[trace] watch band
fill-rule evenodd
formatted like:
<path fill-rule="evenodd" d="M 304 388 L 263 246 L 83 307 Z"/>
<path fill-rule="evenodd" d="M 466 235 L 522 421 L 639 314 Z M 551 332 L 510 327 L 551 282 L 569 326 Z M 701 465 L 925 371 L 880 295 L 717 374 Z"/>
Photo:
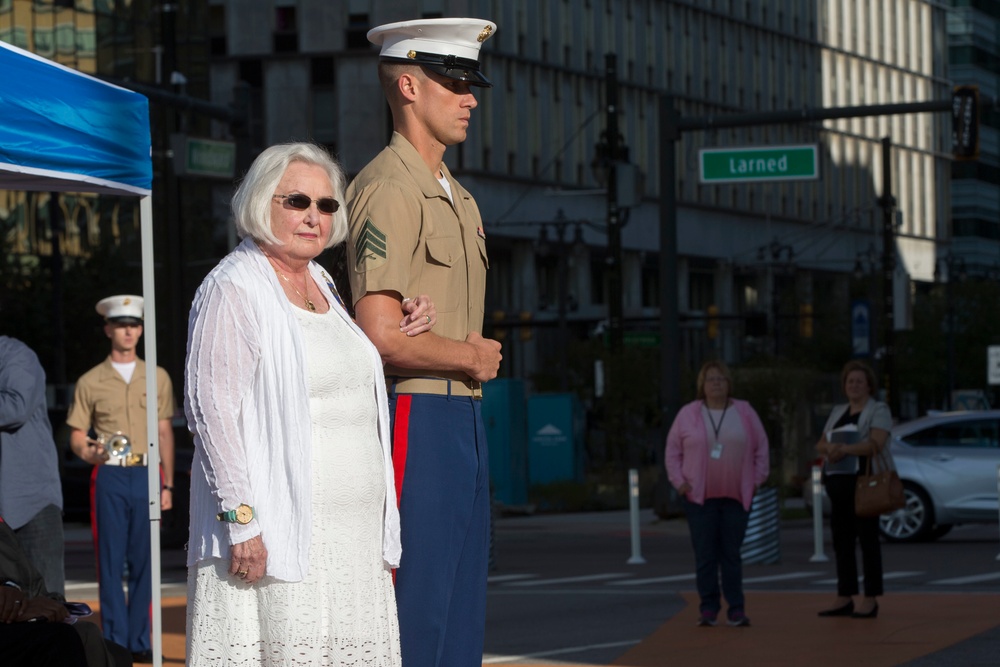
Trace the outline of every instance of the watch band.
<path fill-rule="evenodd" d="M 217 514 L 217 520 L 245 525 L 249 523 L 255 516 L 254 508 L 242 502 L 238 507 L 232 510 L 224 511 Z M 240 519 L 241 510 L 249 511 L 249 516 L 244 520 Z"/>

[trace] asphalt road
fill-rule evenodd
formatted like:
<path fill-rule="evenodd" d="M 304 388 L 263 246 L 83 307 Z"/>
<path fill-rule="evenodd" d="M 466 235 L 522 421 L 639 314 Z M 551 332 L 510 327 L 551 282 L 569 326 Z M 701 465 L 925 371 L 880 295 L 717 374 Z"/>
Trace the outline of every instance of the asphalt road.
<path fill-rule="evenodd" d="M 684 520 L 658 521 L 649 509 L 640 513 L 640 552 L 645 564 L 627 564 L 633 554 L 628 512 L 503 518 L 497 522 L 495 534 L 495 566 L 490 576 L 486 644 L 484 664 L 503 664 L 513 662 L 609 664 L 678 613 L 689 613 L 694 633 L 694 613 L 687 609 L 682 593 L 694 591 L 694 561 Z M 975 595 L 1000 593 L 1000 531 L 996 525 L 960 526 L 937 542 L 914 544 L 883 543 L 886 593 L 957 593 Z M 813 562 L 815 551 L 811 520 L 795 520 L 782 523 L 780 561 L 775 564 L 746 564 L 744 573 L 748 615 L 753 619 L 754 591 L 795 591 L 834 596 L 835 573 L 828 531 L 824 525 L 824 554 L 828 562 Z"/>

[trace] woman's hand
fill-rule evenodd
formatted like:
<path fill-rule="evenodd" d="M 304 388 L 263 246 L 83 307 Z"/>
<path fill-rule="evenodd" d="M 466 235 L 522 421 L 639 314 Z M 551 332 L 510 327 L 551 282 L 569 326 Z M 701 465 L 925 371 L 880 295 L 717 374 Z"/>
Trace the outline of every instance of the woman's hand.
<path fill-rule="evenodd" d="M 267 551 L 263 544 L 262 537 L 258 535 L 244 542 L 238 543 L 232 546 L 231 564 L 229 570 L 229 574 L 238 578 L 249 584 L 255 583 L 263 577 L 266 569 Z"/>
<path fill-rule="evenodd" d="M 24 609 L 21 616 L 21 620 L 40 619 L 44 619 L 51 622 L 60 622 L 64 620 L 69 616 L 69 612 L 63 604 L 47 597 L 37 597 L 27 601 L 24 605 Z"/>
<path fill-rule="evenodd" d="M 431 330 L 436 321 L 436 308 L 428 295 L 420 295 L 415 298 L 404 298 L 401 303 L 401 307 L 405 315 L 400 322 L 400 331 L 409 336 L 414 336 Z"/>
<path fill-rule="evenodd" d="M 12 586 L 0 586 L 0 623 L 12 623 L 28 619 L 23 614 L 27 601 L 27 596 L 19 589 Z"/>
<path fill-rule="evenodd" d="M 693 487 L 689 483 L 685 482 L 681 486 L 676 489 L 679 495 L 686 497 L 688 493 L 690 493 Z"/>

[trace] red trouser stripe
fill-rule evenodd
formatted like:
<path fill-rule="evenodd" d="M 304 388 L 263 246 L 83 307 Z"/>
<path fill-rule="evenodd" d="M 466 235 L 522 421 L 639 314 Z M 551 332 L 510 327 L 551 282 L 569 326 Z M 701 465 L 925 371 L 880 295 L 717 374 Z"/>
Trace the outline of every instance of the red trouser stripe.
<path fill-rule="evenodd" d="M 98 541 L 98 530 L 99 530 L 96 513 L 96 482 L 99 466 L 95 465 L 92 469 L 89 486 L 90 506 L 90 511 L 92 534 L 96 571 L 96 576 L 99 584 L 100 576 L 100 571 Z"/>
<path fill-rule="evenodd" d="M 408 446 L 409 419 L 412 401 L 412 396 L 407 394 L 397 395 L 394 419 L 393 442 L 392 456 L 397 506 L 398 507 L 400 503 Z"/>

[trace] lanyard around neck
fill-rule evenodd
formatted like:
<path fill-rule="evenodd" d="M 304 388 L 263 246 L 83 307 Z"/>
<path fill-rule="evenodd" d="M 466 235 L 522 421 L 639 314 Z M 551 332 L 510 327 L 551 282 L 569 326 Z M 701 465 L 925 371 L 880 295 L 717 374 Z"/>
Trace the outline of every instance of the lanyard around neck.
<path fill-rule="evenodd" d="M 727 403 L 723 408 L 718 425 L 717 426 L 711 414 L 711 410 L 706 403 L 705 408 L 713 430 L 716 443 L 718 440 L 718 436 L 728 408 L 728 398 Z"/>

